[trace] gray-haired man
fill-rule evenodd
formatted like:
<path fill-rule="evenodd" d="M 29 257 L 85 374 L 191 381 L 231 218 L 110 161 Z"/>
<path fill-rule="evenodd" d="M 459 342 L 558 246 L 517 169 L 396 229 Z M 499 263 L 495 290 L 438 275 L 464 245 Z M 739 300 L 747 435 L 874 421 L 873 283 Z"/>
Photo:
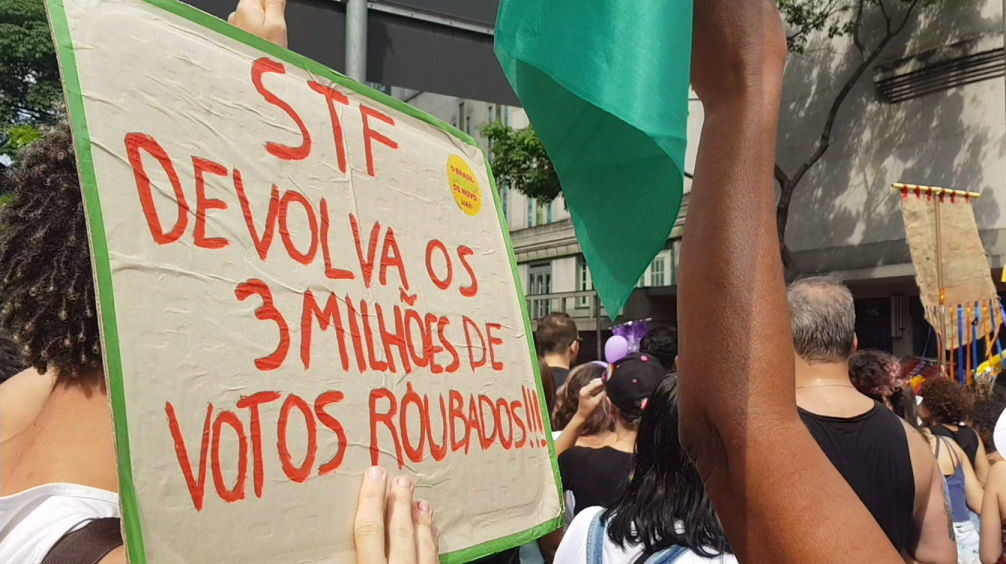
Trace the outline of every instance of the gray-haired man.
<path fill-rule="evenodd" d="M 856 347 L 854 300 L 850 292 L 840 281 L 829 278 L 808 278 L 794 283 L 787 289 L 795 350 L 796 396 L 801 418 L 822 449 L 876 519 L 894 546 L 905 556 L 919 562 L 953 564 L 958 560 L 943 490 L 942 476 L 925 439 L 884 406 L 857 391 L 850 381 L 848 362 Z"/>

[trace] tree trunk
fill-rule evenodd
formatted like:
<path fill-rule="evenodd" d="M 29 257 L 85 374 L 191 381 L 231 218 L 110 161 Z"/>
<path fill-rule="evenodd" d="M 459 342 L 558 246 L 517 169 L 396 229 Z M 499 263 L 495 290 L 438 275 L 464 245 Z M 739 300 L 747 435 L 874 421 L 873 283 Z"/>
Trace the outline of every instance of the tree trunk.
<path fill-rule="evenodd" d="M 885 8 L 882 0 L 877 3 L 886 21 L 886 33 L 873 50 L 867 55 L 864 43 L 860 36 L 864 6 L 864 2 L 860 0 L 852 33 L 855 46 L 859 49 L 863 59 L 847 79 L 832 103 L 821 134 L 812 154 L 789 176 L 776 163 L 775 168 L 775 177 L 780 189 L 780 196 L 777 205 L 777 227 L 781 254 L 787 283 L 795 279 L 799 274 L 794 266 L 792 256 L 785 241 L 785 235 L 793 192 L 803 179 L 809 170 L 818 163 L 830 147 L 832 132 L 840 110 L 856 84 L 886 49 L 889 43 L 904 30 L 916 7 L 920 5 L 922 0 L 913 0 L 897 28 L 893 26 L 893 20 Z"/>

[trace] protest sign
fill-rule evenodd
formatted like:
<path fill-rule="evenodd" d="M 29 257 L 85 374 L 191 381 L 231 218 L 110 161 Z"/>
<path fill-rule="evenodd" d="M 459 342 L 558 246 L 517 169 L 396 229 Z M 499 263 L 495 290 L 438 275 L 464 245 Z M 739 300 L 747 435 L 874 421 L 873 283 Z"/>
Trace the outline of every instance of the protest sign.
<path fill-rule="evenodd" d="M 353 562 L 352 522 L 362 470 L 374 463 L 416 479 L 418 496 L 434 506 L 445 562 L 461 562 L 531 540 L 561 524 L 560 494 L 546 411 L 514 260 L 490 171 L 473 139 L 430 116 L 185 5 L 169 0 L 47 0 L 66 87 L 93 247 L 107 371 L 114 413 L 126 538 L 132 563 L 179 562 Z"/>

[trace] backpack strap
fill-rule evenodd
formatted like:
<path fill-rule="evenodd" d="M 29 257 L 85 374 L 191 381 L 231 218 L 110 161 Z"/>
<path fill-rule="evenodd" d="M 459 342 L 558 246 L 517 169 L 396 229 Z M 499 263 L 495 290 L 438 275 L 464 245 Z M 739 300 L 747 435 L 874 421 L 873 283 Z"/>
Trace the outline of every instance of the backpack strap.
<path fill-rule="evenodd" d="M 120 518 L 102 518 L 92 520 L 81 528 L 66 534 L 55 543 L 40 564 L 97 564 L 112 551 L 123 545 L 120 527 Z"/>
<path fill-rule="evenodd" d="M 604 510 L 598 512 L 591 521 L 588 532 L 586 547 L 586 559 L 585 564 L 603 564 L 603 552 L 605 532 L 606 527 L 602 521 Z"/>

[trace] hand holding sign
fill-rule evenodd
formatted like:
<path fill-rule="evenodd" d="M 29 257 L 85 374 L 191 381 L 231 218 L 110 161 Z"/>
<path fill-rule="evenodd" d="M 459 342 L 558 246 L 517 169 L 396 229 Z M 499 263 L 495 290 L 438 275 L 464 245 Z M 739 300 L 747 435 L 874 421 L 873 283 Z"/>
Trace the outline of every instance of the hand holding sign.
<path fill-rule="evenodd" d="M 240 0 L 236 10 L 229 15 L 228 22 L 234 26 L 285 48 L 288 46 L 288 36 L 285 16 L 286 0 Z"/>
<path fill-rule="evenodd" d="M 78 154 L 94 242 L 107 364 L 116 427 L 125 529 L 131 562 L 356 563 L 353 506 L 367 467 L 393 463 L 413 481 L 410 493 L 439 508 L 441 550 L 457 563 L 516 546 L 561 524 L 561 498 L 519 284 L 490 172 L 476 141 L 440 122 L 273 44 L 251 39 L 233 26 L 172 0 L 48 0 L 66 73 L 70 113 L 80 144 Z M 242 0 L 229 22 L 281 46 L 287 42 L 283 0 Z M 406 516 L 422 523 L 428 515 L 409 498 Z M 117 105 L 100 105 L 101 91 L 114 96 Z M 416 547 L 410 561 L 424 563 Z M 379 562 L 400 560 L 384 552 Z"/>
<path fill-rule="evenodd" d="M 354 528 L 354 535 L 357 553 L 357 564 L 435 564 L 439 562 L 438 532 L 433 525 L 433 509 L 426 500 L 413 503 L 414 483 L 405 476 L 399 476 L 389 484 L 387 474 L 383 468 L 374 466 L 367 470 L 361 488 Z"/>

